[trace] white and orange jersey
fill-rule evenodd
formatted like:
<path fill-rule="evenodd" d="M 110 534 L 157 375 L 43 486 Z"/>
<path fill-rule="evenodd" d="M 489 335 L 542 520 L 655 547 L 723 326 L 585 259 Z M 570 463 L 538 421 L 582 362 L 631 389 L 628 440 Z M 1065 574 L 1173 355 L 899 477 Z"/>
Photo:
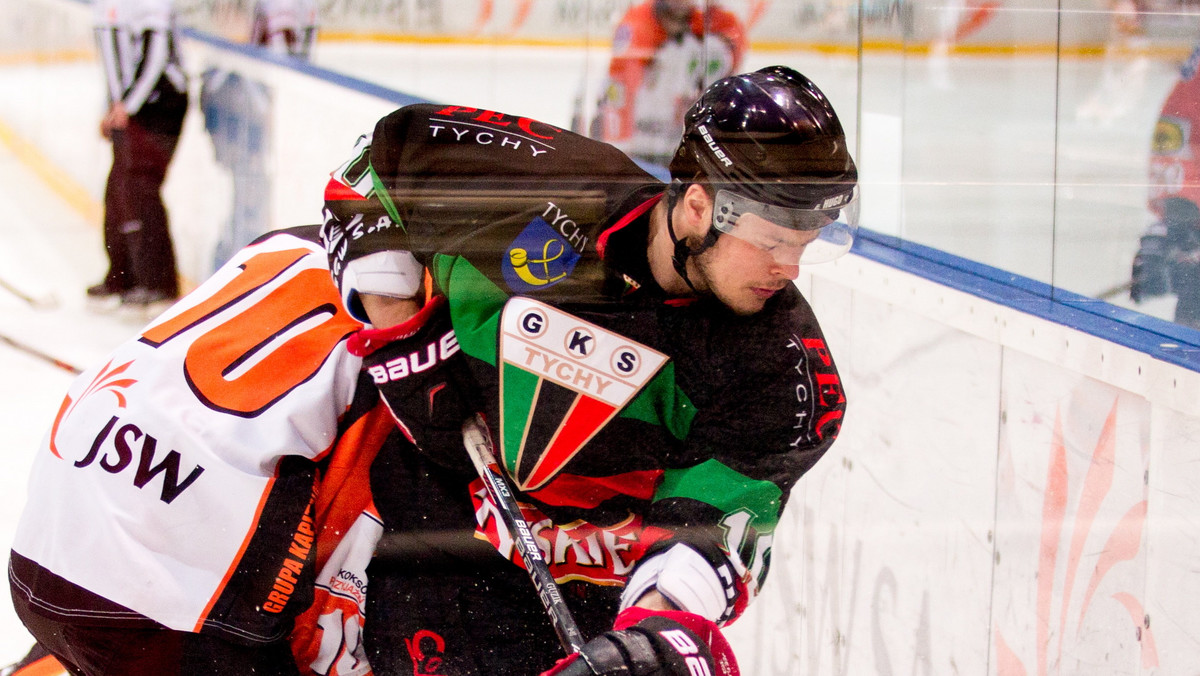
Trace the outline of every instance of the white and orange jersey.
<path fill-rule="evenodd" d="M 343 310 L 314 227 L 273 234 L 248 247 L 138 335 L 74 380 L 39 450 L 30 481 L 27 503 L 14 540 L 14 581 L 39 610 L 76 622 L 121 625 L 152 620 L 175 630 L 226 634 L 244 642 L 278 640 L 309 602 L 316 558 L 317 480 L 328 467 L 340 425 L 354 395 L 362 361 L 346 352 L 345 339 L 362 326 Z M 36 568 L 54 575 L 21 575 Z"/>
<path fill-rule="evenodd" d="M 291 638 L 293 652 L 302 674 L 317 676 L 367 676 L 372 673 L 363 641 L 363 632 L 366 617 L 367 569 L 383 531 L 382 521 L 371 504 L 360 513 L 347 530 L 337 538 L 337 544 L 318 572 L 313 605 L 298 621 Z"/>
<path fill-rule="evenodd" d="M 741 64 L 747 43 L 742 22 L 732 13 L 718 7 L 692 10 L 690 31 L 673 41 L 655 16 L 652 1 L 630 7 L 615 31 L 607 83 L 598 109 L 599 138 L 636 157 L 660 158 L 673 152 L 681 134 L 683 115 L 705 85 L 737 71 Z"/>
<path fill-rule="evenodd" d="M 382 521 L 374 505 L 370 487 L 369 468 L 380 448 L 391 438 L 399 435 L 389 409 L 381 403 L 373 386 L 367 385 L 357 391 L 354 403 L 344 418 L 333 458 L 321 480 L 313 515 L 318 525 L 313 602 L 297 619 L 290 640 L 297 665 L 304 676 L 369 676 L 371 672 L 363 642 L 368 584 L 367 569 L 383 532 Z"/>
<path fill-rule="evenodd" d="M 267 47 L 275 53 L 309 59 L 317 28 L 317 6 L 315 0 L 257 0 L 254 9 L 250 43 Z"/>

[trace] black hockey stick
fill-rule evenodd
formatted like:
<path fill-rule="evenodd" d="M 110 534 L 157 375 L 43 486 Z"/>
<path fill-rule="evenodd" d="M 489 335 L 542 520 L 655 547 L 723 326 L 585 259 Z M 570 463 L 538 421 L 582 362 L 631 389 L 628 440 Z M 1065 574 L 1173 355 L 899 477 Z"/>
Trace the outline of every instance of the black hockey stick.
<path fill-rule="evenodd" d="M 531 533 L 530 529 L 494 456 L 489 432 L 481 416 L 477 415 L 464 421 L 462 431 L 464 444 L 490 496 L 495 503 L 512 535 L 536 590 L 563 647 L 568 655 L 579 652 L 585 643 L 580 631 L 563 599 L 559 588 Z"/>
<path fill-rule="evenodd" d="M 1114 286 L 1101 292 L 1095 296 L 1097 299 L 1107 301 L 1112 299 L 1122 294 L 1126 294 L 1130 291 L 1132 284 L 1131 282 L 1124 282 L 1124 283 Z"/>
<path fill-rule="evenodd" d="M 1 333 L 0 336 L 0 341 L 18 350 L 48 363 L 52 365 L 75 374 L 81 373 L 81 369 L 69 363 L 65 362 Z"/>

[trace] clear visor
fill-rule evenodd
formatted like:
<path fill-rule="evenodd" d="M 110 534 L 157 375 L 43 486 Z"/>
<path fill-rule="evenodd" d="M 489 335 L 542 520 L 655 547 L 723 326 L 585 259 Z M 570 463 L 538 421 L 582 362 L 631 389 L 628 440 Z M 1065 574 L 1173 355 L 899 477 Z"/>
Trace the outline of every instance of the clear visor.
<path fill-rule="evenodd" d="M 770 253 L 779 264 L 794 265 L 827 262 L 840 256 L 850 249 L 857 229 L 858 217 L 858 190 L 856 186 L 847 203 L 832 209 L 801 209 L 765 204 L 723 189 L 718 190 L 713 211 L 713 227 L 720 232 L 736 237 Z"/>

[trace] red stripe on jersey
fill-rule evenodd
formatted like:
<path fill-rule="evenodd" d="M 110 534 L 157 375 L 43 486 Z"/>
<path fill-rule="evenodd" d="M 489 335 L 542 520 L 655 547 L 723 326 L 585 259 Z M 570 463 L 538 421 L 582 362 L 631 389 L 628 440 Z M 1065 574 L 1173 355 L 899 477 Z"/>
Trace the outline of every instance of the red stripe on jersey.
<path fill-rule="evenodd" d="M 651 208 L 661 200 L 664 195 L 660 194 L 647 200 L 633 209 L 625 215 L 612 226 L 599 235 L 597 239 L 596 246 L 597 253 L 603 261 L 608 238 L 613 233 L 627 226 Z"/>
<path fill-rule="evenodd" d="M 618 495 L 627 495 L 644 500 L 650 500 L 660 482 L 663 474 L 663 470 L 641 470 L 609 476 L 599 477 L 582 476 L 570 474 L 560 474 L 545 487 L 528 494 L 534 498 L 548 505 L 593 508 Z"/>
<path fill-rule="evenodd" d="M 547 482 L 557 474 L 595 433 L 606 424 L 616 411 L 616 407 L 596 399 L 581 395 L 576 400 L 545 451 L 540 456 L 535 466 L 523 483 L 524 486 L 535 488 Z"/>
<path fill-rule="evenodd" d="M 336 201 L 367 200 L 364 196 L 357 193 L 349 186 L 331 177 L 325 189 L 324 199 L 327 201 Z"/>

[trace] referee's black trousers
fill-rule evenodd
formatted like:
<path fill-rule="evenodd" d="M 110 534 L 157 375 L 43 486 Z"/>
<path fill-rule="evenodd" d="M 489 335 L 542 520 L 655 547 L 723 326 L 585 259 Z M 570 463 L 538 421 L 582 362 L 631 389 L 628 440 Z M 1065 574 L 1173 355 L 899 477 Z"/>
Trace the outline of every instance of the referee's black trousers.
<path fill-rule="evenodd" d="M 160 97 L 153 103 L 147 103 L 137 115 L 131 117 L 127 128 L 112 134 L 113 162 L 107 181 L 105 197 L 104 242 L 109 261 L 105 283 L 110 289 L 121 291 L 138 287 L 175 297 L 178 293 L 176 261 L 169 229 L 168 218 L 161 192 L 169 164 L 175 152 L 187 106 L 187 97 L 166 86 L 160 88 Z"/>

